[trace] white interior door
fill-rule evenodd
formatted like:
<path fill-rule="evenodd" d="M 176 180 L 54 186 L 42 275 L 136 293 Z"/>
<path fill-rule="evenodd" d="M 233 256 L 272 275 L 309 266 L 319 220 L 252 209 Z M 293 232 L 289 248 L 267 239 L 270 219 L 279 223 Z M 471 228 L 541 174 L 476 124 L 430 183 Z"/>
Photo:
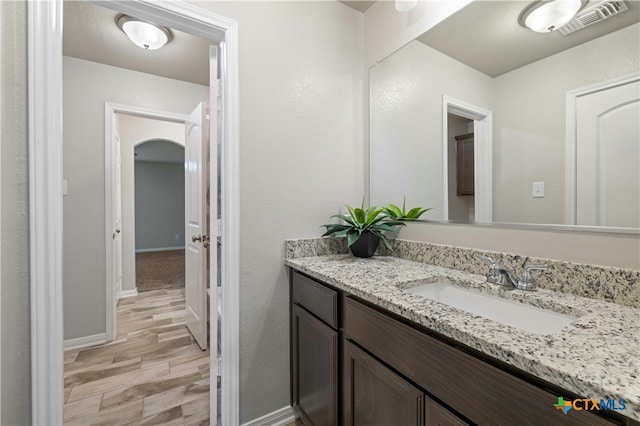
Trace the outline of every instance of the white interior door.
<path fill-rule="evenodd" d="M 213 45 L 209 48 L 210 90 L 210 98 L 211 102 L 209 125 L 209 174 L 209 209 L 211 236 L 209 252 L 209 280 L 210 284 L 209 301 L 210 316 L 209 321 L 209 329 L 211 345 L 210 354 L 211 377 L 210 386 L 210 407 L 211 419 L 210 424 L 218 426 L 221 416 L 218 398 L 222 379 L 219 360 L 221 356 L 220 336 L 218 334 L 219 327 L 222 320 L 222 313 L 220 307 L 220 295 L 221 283 L 219 278 L 220 258 L 219 244 L 221 243 L 221 236 L 219 231 L 220 217 L 220 178 L 219 155 L 220 144 L 219 129 L 219 121 L 221 94 L 221 84 L 219 68 L 219 46 Z"/>
<path fill-rule="evenodd" d="M 636 228 L 640 227 L 640 82 L 636 81 L 579 97 L 576 104 L 576 133 L 577 137 L 576 156 L 576 225 L 592 226 L 627 227 Z"/>
<path fill-rule="evenodd" d="M 203 350 L 207 348 L 207 254 L 206 243 L 207 237 L 206 192 L 205 169 L 208 152 L 208 129 L 205 104 L 201 103 L 196 108 L 185 123 L 185 228 L 185 323 L 192 335 Z"/>
<path fill-rule="evenodd" d="M 114 138 L 114 144 L 116 165 L 114 178 L 115 182 L 114 189 L 115 212 L 114 219 L 114 276 L 116 281 L 115 286 L 115 293 L 117 298 L 119 298 L 122 292 L 122 281 L 123 277 L 122 262 L 122 235 L 121 231 L 122 215 L 121 191 L 122 193 L 121 174 L 121 143 L 119 135 L 115 133 Z"/>

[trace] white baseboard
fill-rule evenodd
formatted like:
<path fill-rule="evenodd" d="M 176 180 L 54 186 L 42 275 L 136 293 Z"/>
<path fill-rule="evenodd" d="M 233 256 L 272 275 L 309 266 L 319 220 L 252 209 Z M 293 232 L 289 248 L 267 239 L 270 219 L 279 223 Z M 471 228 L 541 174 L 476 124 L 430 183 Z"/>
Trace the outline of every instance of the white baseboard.
<path fill-rule="evenodd" d="M 101 333 L 94 335 L 88 336 L 66 340 L 64 342 L 64 351 L 73 350 L 98 345 L 106 343 L 106 333 Z"/>
<path fill-rule="evenodd" d="M 120 299 L 128 297 L 137 296 L 138 294 L 137 288 L 135 288 L 131 290 L 126 290 L 120 291 L 118 295 L 118 299 Z"/>
<path fill-rule="evenodd" d="M 283 426 L 290 423 L 294 422 L 296 419 L 295 412 L 291 406 L 287 406 L 280 409 L 256 419 L 243 424 L 242 426 Z"/>
<path fill-rule="evenodd" d="M 180 246 L 178 247 L 167 247 L 157 248 L 137 249 L 135 251 L 136 253 L 155 252 L 167 251 L 178 250 L 184 250 L 186 246 Z"/>

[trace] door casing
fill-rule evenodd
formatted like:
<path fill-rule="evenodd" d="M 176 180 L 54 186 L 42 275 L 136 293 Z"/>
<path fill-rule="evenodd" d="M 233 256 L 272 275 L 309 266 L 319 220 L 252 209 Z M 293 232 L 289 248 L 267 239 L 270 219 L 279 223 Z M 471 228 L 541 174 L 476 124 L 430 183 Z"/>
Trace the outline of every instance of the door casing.
<path fill-rule="evenodd" d="M 112 248 L 112 225 L 115 219 L 117 204 L 116 195 L 116 163 L 119 159 L 114 158 L 112 146 L 113 137 L 117 130 L 116 114 L 125 114 L 143 118 L 173 122 L 183 124 L 188 117 L 187 115 L 154 110 L 140 107 L 109 102 L 105 102 L 105 209 L 106 273 L 106 328 L 105 337 L 106 343 L 114 340 L 117 334 L 117 321 L 116 309 L 119 296 L 112 284 L 115 280 L 113 273 L 113 265 L 117 263 Z"/>
<path fill-rule="evenodd" d="M 33 424 L 63 424 L 63 327 L 62 304 L 62 31 L 63 0 L 51 0 L 46 2 L 30 1 L 27 5 L 28 76 L 29 173 L 31 336 L 31 400 Z M 222 233 L 225 243 L 222 248 L 222 280 L 227 285 L 222 295 L 222 307 L 225 317 L 222 333 L 222 365 L 225 375 L 222 385 L 222 424 L 239 424 L 239 148 L 238 25 L 236 21 L 180 1 L 156 2 L 145 0 L 134 0 L 129 2 L 96 1 L 102 6 L 149 20 L 219 42 L 221 49 L 223 86 L 221 126 L 222 198 Z M 211 382 L 215 384 L 216 376 L 211 374 Z"/>

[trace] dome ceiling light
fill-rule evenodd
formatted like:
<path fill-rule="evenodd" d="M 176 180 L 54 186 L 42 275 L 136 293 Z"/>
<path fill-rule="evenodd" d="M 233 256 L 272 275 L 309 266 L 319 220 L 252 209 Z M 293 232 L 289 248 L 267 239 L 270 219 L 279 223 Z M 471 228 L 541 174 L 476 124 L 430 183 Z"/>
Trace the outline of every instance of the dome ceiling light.
<path fill-rule="evenodd" d="M 580 0 L 541 0 L 533 3 L 525 9 L 519 18 L 519 23 L 535 32 L 542 33 L 551 32 L 560 28 L 569 22 L 577 13 L 582 8 L 583 2 Z"/>
<path fill-rule="evenodd" d="M 122 14 L 116 16 L 116 22 L 118 26 L 129 38 L 136 45 L 147 50 L 155 50 L 160 48 L 170 41 L 173 35 L 169 28 L 158 25 Z"/>

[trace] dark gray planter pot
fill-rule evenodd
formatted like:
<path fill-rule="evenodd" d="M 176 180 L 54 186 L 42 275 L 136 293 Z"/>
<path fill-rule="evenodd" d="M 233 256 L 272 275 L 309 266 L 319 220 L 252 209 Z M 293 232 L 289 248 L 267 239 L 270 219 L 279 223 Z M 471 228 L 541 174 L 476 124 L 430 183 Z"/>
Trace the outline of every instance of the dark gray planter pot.
<path fill-rule="evenodd" d="M 365 231 L 355 243 L 350 246 L 350 250 L 355 257 L 368 258 L 373 256 L 378 246 L 380 238 L 376 235 L 370 232 Z"/>

